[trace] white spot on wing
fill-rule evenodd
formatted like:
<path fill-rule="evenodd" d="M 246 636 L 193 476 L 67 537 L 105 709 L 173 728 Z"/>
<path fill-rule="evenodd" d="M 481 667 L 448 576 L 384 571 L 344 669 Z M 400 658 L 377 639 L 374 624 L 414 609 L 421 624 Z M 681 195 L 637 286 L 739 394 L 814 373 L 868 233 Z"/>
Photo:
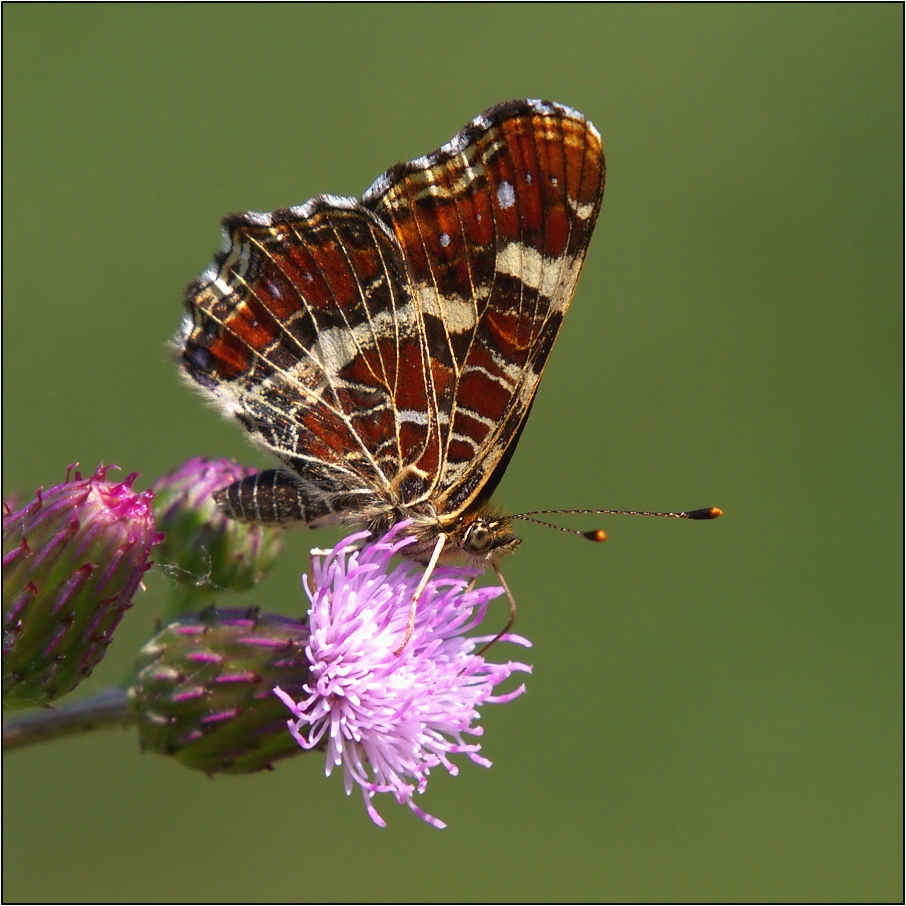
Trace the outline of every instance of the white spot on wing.
<path fill-rule="evenodd" d="M 313 360 L 316 366 L 330 375 L 336 375 L 359 355 L 362 349 L 372 347 L 375 337 L 390 336 L 409 336 L 414 334 L 417 318 L 414 306 L 407 305 L 394 310 L 387 310 L 375 313 L 367 320 L 350 327 L 344 326 L 321 330 L 314 347 L 304 353 Z"/>
<path fill-rule="evenodd" d="M 547 258 L 534 249 L 519 242 L 510 243 L 497 253 L 495 267 L 498 272 L 519 278 L 528 287 L 536 290 L 555 303 L 558 310 L 564 309 L 569 302 L 572 289 L 578 277 L 582 261 L 570 256 L 559 258 Z"/>
<path fill-rule="evenodd" d="M 283 292 L 278 282 L 275 280 L 269 278 L 264 282 L 268 293 L 272 298 L 280 300 L 283 296 Z"/>
<path fill-rule="evenodd" d="M 325 371 L 330 374 L 336 374 L 359 354 L 359 349 L 354 332 L 344 329 L 333 329 L 320 332 L 316 346 L 320 348 L 320 358 Z"/>
<path fill-rule="evenodd" d="M 588 203 L 582 204 L 567 196 L 567 202 L 577 217 L 584 220 L 591 216 L 595 207 L 593 203 Z"/>
<path fill-rule="evenodd" d="M 395 415 L 397 426 L 406 423 L 414 424 L 425 427 L 430 427 L 433 419 L 426 410 L 396 410 Z M 449 423 L 449 415 L 444 412 L 440 412 L 435 415 L 439 424 L 445 425 Z"/>
<path fill-rule="evenodd" d="M 515 202 L 515 193 L 512 185 L 505 179 L 498 187 L 497 192 L 498 201 L 502 209 L 507 209 L 513 206 Z"/>
<path fill-rule="evenodd" d="M 210 288 L 214 294 L 220 298 L 224 298 L 232 294 L 233 288 L 228 283 L 218 276 L 210 285 Z"/>
<path fill-rule="evenodd" d="M 451 241 L 450 236 L 446 233 L 441 233 L 439 239 L 441 247 L 446 248 L 450 245 Z"/>
<path fill-rule="evenodd" d="M 432 288 L 422 286 L 417 288 L 416 301 L 423 312 L 431 314 L 443 320 L 448 329 L 454 333 L 473 330 L 477 322 L 477 309 L 473 301 L 453 296 L 439 296 L 436 291 Z"/>
<path fill-rule="evenodd" d="M 395 416 L 397 425 L 405 423 L 415 424 L 421 426 L 428 426 L 429 422 L 427 411 L 409 410 L 397 410 Z"/>

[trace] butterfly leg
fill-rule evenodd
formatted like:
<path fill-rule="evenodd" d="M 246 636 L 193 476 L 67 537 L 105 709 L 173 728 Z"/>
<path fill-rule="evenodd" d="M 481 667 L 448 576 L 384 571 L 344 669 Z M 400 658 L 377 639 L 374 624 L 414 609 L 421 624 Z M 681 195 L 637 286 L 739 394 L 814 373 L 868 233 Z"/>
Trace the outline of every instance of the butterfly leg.
<path fill-rule="evenodd" d="M 413 595 L 407 627 L 403 642 L 394 653 L 397 657 L 404 650 L 409 641 L 414 630 L 415 620 L 418 600 L 436 566 L 446 540 L 446 535 L 440 533 L 433 552 L 420 582 Z"/>
<path fill-rule="evenodd" d="M 517 613 L 517 608 L 515 600 L 500 570 L 498 564 L 494 563 L 492 565 L 498 579 L 503 589 L 509 605 L 510 613 L 508 621 L 504 628 L 489 642 L 482 647 L 478 652 L 479 656 L 483 654 L 506 634 L 512 627 L 515 621 Z"/>

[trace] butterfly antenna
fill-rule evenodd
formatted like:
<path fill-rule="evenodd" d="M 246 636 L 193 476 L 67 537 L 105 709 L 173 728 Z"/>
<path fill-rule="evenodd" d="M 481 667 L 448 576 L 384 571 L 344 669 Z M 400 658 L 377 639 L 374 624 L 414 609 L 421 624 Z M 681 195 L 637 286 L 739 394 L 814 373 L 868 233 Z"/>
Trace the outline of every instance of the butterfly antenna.
<path fill-rule="evenodd" d="M 582 536 L 594 541 L 603 542 L 606 538 L 606 533 L 601 529 L 589 531 L 583 531 L 569 528 L 553 523 L 534 518 L 529 514 L 520 514 L 508 517 L 512 519 L 519 519 L 552 528 L 562 532 Z"/>
<path fill-rule="evenodd" d="M 515 514 L 507 518 L 524 520 L 547 526 L 567 533 L 580 535 L 591 541 L 600 542 L 606 540 L 606 533 L 601 529 L 586 531 L 575 530 L 537 519 L 532 517 L 540 515 L 580 515 L 584 514 L 599 515 L 621 515 L 650 516 L 699 520 L 707 520 L 716 518 L 724 514 L 718 507 L 709 507 L 679 512 L 659 512 L 601 509 L 565 509 L 532 511 L 520 514 Z"/>

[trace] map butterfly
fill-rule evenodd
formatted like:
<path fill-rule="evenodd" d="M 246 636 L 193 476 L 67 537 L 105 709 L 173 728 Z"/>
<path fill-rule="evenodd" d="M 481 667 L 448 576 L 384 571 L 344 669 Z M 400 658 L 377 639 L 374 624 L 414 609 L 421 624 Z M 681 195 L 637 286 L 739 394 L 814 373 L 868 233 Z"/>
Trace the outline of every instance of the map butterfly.
<path fill-rule="evenodd" d="M 223 244 L 212 265 L 187 289 L 187 312 L 178 341 L 183 374 L 284 465 L 239 481 L 215 494 L 218 505 L 234 519 L 265 524 L 361 524 L 377 536 L 406 518 L 416 540 L 407 555 L 428 564 L 422 586 L 438 560 L 455 559 L 496 568 L 500 558 L 520 545 L 509 519 L 489 507 L 489 499 L 517 446 L 545 365 L 574 292 L 602 201 L 606 168 L 598 130 L 580 113 L 557 103 L 521 99 L 490 108 L 432 154 L 387 170 L 359 199 L 323 195 L 297 206 L 266 213 L 238 213 L 223 220 Z M 705 518 L 707 510 L 677 515 Z"/>

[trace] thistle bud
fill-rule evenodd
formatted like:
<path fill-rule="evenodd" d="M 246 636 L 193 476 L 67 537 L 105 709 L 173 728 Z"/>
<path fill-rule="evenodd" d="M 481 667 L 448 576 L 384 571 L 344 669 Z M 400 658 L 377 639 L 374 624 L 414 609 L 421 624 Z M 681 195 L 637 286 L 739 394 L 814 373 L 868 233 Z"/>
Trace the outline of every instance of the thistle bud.
<path fill-rule="evenodd" d="M 141 651 L 137 678 L 129 693 L 139 732 L 142 749 L 173 757 L 185 766 L 210 773 L 247 773 L 269 768 L 274 761 L 302 751 L 288 731 L 286 708 L 272 689 L 289 684 L 301 698 L 310 671 L 305 650 L 309 635 L 307 622 L 277 615 L 260 615 L 256 608 L 244 610 L 209 608 L 197 613 L 186 613 L 155 636 Z"/>
<path fill-rule="evenodd" d="M 41 705 L 67 693 L 92 672 L 103 656 L 147 569 L 152 545 L 159 543 L 150 504 L 152 492 L 137 493 L 131 489 L 138 473 L 129 474 L 120 484 L 105 480 L 108 467 L 101 466 L 93 476 L 85 480 L 77 470 L 72 480 L 37 492 L 36 499 L 17 511 L 6 509 L 3 519 L 3 583 L 4 629 L 2 683 L 4 707 L 19 708 Z"/>
<path fill-rule="evenodd" d="M 220 588 L 243 592 L 258 583 L 272 566 L 282 546 L 280 529 L 237 522 L 221 512 L 211 496 L 212 492 L 250 475 L 257 471 L 225 459 L 212 460 L 193 458 L 157 481 L 152 488 L 155 494 L 154 509 L 158 526 L 167 534 L 159 555 L 178 585 L 168 613 L 174 617 L 183 611 L 200 609 Z"/>

